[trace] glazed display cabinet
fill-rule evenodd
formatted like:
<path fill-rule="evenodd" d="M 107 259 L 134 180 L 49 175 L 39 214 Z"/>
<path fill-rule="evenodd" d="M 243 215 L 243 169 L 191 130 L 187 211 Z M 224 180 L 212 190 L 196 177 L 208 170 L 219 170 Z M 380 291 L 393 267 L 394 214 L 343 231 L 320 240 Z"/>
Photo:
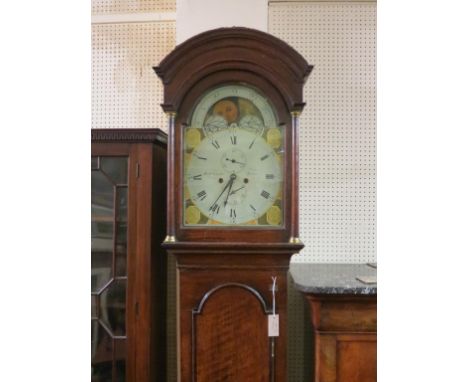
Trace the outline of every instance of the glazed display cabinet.
<path fill-rule="evenodd" d="M 166 134 L 156 129 L 95 129 L 91 131 L 92 147 L 91 170 L 91 371 L 91 382 L 146 382 L 165 381 L 165 313 L 166 255 L 160 244 L 165 236 L 166 191 L 165 187 L 166 173 Z"/>

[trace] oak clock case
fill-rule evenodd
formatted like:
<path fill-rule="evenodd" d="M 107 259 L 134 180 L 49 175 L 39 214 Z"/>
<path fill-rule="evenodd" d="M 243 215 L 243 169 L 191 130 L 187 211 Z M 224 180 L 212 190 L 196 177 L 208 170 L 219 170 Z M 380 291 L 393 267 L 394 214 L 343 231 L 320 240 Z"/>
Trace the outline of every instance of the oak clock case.
<path fill-rule="evenodd" d="M 298 238 L 298 186 L 297 117 L 304 104 L 302 100 L 302 86 L 312 68 L 296 51 L 279 39 L 260 31 L 237 27 L 216 29 L 195 36 L 179 45 L 154 70 L 164 83 L 164 102 L 162 106 L 169 119 L 167 236 L 163 244 L 170 254 L 175 256 L 177 269 L 178 379 L 185 382 L 228 381 L 285 382 L 287 378 L 287 275 L 290 257 L 304 246 Z M 269 330 L 269 315 L 279 315 L 279 334 Z"/>
<path fill-rule="evenodd" d="M 281 227 L 283 223 L 283 205 L 282 201 L 284 168 L 284 125 L 279 125 L 275 110 L 268 99 L 252 88 L 245 85 L 224 85 L 208 91 L 195 106 L 188 125 L 184 125 L 183 137 L 184 159 L 183 181 L 184 185 L 183 196 L 184 201 L 183 224 L 187 227 L 212 226 L 220 226 L 228 228 L 239 227 L 258 229 L 265 227 Z"/>

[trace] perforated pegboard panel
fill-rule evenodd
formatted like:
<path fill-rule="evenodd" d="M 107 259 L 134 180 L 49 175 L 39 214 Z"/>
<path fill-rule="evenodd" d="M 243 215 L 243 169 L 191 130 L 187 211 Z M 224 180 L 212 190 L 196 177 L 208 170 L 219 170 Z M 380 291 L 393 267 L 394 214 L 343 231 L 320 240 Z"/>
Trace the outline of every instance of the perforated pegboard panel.
<path fill-rule="evenodd" d="M 163 94 L 162 82 L 155 74 L 152 67 L 158 64 L 175 46 L 175 22 L 170 21 L 162 22 L 94 24 L 92 28 L 92 128 L 160 128 L 165 130 L 167 126 L 167 120 L 160 106 Z"/>
<path fill-rule="evenodd" d="M 167 119 L 160 106 L 163 100 L 163 90 L 162 83 L 151 68 L 158 64 L 175 46 L 175 21 L 165 21 L 163 22 L 131 23 L 116 23 L 92 24 L 92 128 L 159 128 L 167 131 Z M 173 257 L 169 257 L 167 286 L 168 292 L 167 317 L 167 381 L 176 382 L 177 360 L 176 362 L 175 263 Z"/>
<path fill-rule="evenodd" d="M 299 255 L 293 257 L 292 262 L 360 262 L 375 261 L 375 49 L 376 3 L 340 2 L 289 2 L 285 3 L 269 3 L 269 32 L 284 40 L 300 52 L 315 67 L 304 89 L 304 99 L 308 103 L 300 118 L 300 235 L 306 246 Z M 290 282 L 288 288 L 288 380 L 292 382 L 312 380 L 311 362 L 313 355 L 310 321 L 303 297 Z"/>
<path fill-rule="evenodd" d="M 300 52 L 315 67 L 304 89 L 304 97 L 307 105 L 300 119 L 300 235 L 306 246 L 299 256 L 293 258 L 293 262 L 364 262 L 376 260 L 375 229 L 376 205 L 375 186 L 375 53 L 376 4 L 367 2 L 289 2 L 269 4 L 269 32 L 284 40 Z"/>
<path fill-rule="evenodd" d="M 152 12 L 175 12 L 176 8 L 176 0 L 105 0 L 92 0 L 92 14 L 122 14 L 129 13 Z"/>

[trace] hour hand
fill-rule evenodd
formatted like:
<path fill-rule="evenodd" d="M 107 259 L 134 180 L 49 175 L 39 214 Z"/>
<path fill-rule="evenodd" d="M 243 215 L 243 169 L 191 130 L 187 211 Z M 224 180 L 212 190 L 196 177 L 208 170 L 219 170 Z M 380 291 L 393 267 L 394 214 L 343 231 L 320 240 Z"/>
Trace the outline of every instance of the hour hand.
<path fill-rule="evenodd" d="M 236 193 L 242 189 L 246 187 L 245 186 L 244 184 L 243 186 L 230 192 L 229 196 L 230 195 L 232 195 Z"/>

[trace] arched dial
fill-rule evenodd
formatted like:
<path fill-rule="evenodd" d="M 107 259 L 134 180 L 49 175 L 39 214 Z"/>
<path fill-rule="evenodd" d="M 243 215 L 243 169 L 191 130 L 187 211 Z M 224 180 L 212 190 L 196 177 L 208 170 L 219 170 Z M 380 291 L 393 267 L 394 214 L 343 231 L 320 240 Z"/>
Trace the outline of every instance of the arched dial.
<path fill-rule="evenodd" d="M 274 226 L 278 227 L 282 225 L 283 217 L 282 206 L 283 168 L 283 129 L 277 125 L 276 118 L 268 101 L 255 91 L 247 87 L 235 85 L 229 85 L 212 91 L 203 98 L 195 109 L 191 124 L 184 129 L 184 147 L 185 151 L 184 168 L 184 225 Z"/>

